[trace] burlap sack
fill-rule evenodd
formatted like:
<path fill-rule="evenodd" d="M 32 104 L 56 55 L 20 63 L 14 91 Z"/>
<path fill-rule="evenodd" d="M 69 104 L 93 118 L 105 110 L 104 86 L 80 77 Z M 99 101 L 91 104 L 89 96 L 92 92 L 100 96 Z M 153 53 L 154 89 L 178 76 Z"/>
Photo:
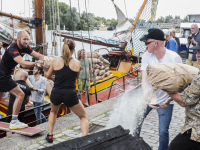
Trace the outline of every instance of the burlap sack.
<path fill-rule="evenodd" d="M 97 81 L 102 79 L 101 76 L 96 76 L 95 80 Z"/>
<path fill-rule="evenodd" d="M 104 73 L 102 76 L 101 74 L 102 79 L 104 79 L 105 75 Z"/>
<path fill-rule="evenodd" d="M 100 55 L 98 59 L 103 62 L 104 62 L 104 58 Z"/>
<path fill-rule="evenodd" d="M 96 58 L 90 59 L 92 58 L 87 58 L 89 59 L 91 63 L 96 64 L 97 64 L 101 61 L 100 60 Z M 93 60 L 93 61 L 92 62 L 92 60 Z"/>
<path fill-rule="evenodd" d="M 147 66 L 147 74 L 148 78 L 147 81 L 153 86 L 154 90 L 161 89 L 169 93 L 175 93 L 179 92 L 181 93 L 188 85 L 192 80 L 198 73 L 199 69 L 196 68 L 185 64 L 173 63 L 161 63 L 157 64 L 152 64 Z"/>
<path fill-rule="evenodd" d="M 96 77 L 100 71 L 99 69 L 96 69 L 94 73 L 95 75 Z"/>
<path fill-rule="evenodd" d="M 44 60 L 43 58 L 44 64 L 40 64 L 45 68 L 49 68 L 51 63 L 54 59 L 58 57 L 59 56 L 44 56 Z"/>
<path fill-rule="evenodd" d="M 98 54 L 98 52 L 91 52 L 93 53 L 89 52 L 86 52 L 87 59 L 88 58 L 100 58 L 98 57 L 102 55 Z"/>
<path fill-rule="evenodd" d="M 106 73 L 109 69 L 109 67 L 106 67 L 105 69 Z"/>
<path fill-rule="evenodd" d="M 108 60 L 104 59 L 103 62 L 105 64 L 110 64 Z"/>
<path fill-rule="evenodd" d="M 112 72 L 111 71 L 107 71 L 105 74 L 105 77 L 109 76 Z"/>
<path fill-rule="evenodd" d="M 52 80 L 47 79 L 46 84 L 46 91 L 49 96 L 50 97 L 52 89 L 53 89 L 54 83 Z"/>
<path fill-rule="evenodd" d="M 94 69 L 99 69 L 101 67 L 97 64 L 93 64 Z"/>
<path fill-rule="evenodd" d="M 102 65 L 98 68 L 101 70 L 105 69 L 106 68 Z"/>
<path fill-rule="evenodd" d="M 101 65 L 102 67 L 103 63 L 101 60 L 98 64 L 99 64 L 100 67 Z"/>
<path fill-rule="evenodd" d="M 20 80 L 21 75 L 22 71 L 25 71 L 21 68 L 16 67 L 15 71 L 14 69 L 13 80 L 15 81 Z M 26 81 L 26 82 L 29 87 L 32 88 L 33 88 L 33 86 L 29 80 L 28 77 Z"/>
<path fill-rule="evenodd" d="M 104 74 L 105 74 L 105 70 L 100 70 L 99 74 L 100 76 Z"/>

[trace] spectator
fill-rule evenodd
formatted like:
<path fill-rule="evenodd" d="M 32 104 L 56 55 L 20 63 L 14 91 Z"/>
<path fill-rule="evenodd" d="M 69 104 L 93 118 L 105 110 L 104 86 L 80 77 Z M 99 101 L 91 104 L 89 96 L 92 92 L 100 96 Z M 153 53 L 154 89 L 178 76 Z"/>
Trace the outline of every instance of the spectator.
<path fill-rule="evenodd" d="M 186 64 L 199 68 L 199 65 L 197 61 L 196 56 L 197 51 L 194 49 L 189 49 L 197 45 L 197 43 L 199 43 L 200 42 L 200 38 L 199 29 L 197 24 L 192 24 L 191 27 L 191 31 L 192 35 L 188 36 L 187 40 L 188 40 L 187 46 L 188 48 L 186 52 Z"/>
<path fill-rule="evenodd" d="M 81 65 L 82 69 L 80 73 L 79 80 L 78 78 L 78 83 L 79 91 L 81 92 L 85 91 L 85 104 L 88 106 L 89 99 L 88 99 L 90 87 L 90 82 L 91 84 L 93 76 L 92 72 L 92 68 L 91 63 L 89 59 L 85 57 L 85 51 L 86 50 L 82 49 L 78 51 L 78 59 Z"/>
<path fill-rule="evenodd" d="M 170 36 L 169 30 L 165 29 L 163 31 L 166 37 L 165 47 L 170 50 L 174 51 L 174 52 L 178 53 L 178 47 L 176 42 L 174 38 Z"/>
<path fill-rule="evenodd" d="M 35 66 L 33 71 L 33 75 L 31 75 L 30 74 L 29 79 L 34 88 L 32 89 L 31 96 L 31 100 L 33 100 L 33 106 L 39 108 L 35 108 L 34 111 L 36 116 L 37 124 L 38 125 L 42 123 L 42 119 L 44 122 L 48 122 L 47 121 L 45 117 L 42 112 L 42 108 L 44 107 L 39 107 L 37 106 L 41 106 L 44 102 L 44 98 L 46 89 L 46 80 L 43 76 L 42 78 L 43 68 L 41 67 Z"/>
<path fill-rule="evenodd" d="M 169 30 L 170 34 L 170 36 L 174 38 L 177 44 L 178 48 L 178 55 L 180 52 L 180 48 L 181 44 L 180 46 L 180 41 L 178 37 L 174 36 L 176 35 L 176 30 L 173 28 Z"/>

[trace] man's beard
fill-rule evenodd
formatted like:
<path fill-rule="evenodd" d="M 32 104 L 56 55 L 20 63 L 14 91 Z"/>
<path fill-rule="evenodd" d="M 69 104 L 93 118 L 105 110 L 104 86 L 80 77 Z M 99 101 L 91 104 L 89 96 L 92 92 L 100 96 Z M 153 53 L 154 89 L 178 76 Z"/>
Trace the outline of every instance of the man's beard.
<path fill-rule="evenodd" d="M 26 46 L 22 45 L 21 40 L 20 38 L 19 43 L 22 48 L 27 48 L 27 44 Z"/>
<path fill-rule="evenodd" d="M 39 72 L 34 72 L 34 76 L 35 75 L 39 74 Z"/>

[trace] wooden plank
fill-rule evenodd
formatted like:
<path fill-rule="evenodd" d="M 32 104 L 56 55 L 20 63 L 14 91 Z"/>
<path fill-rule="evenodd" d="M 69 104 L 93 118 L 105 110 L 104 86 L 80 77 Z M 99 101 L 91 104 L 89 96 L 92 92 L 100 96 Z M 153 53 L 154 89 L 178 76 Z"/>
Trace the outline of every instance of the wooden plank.
<path fill-rule="evenodd" d="M 44 131 L 44 130 L 34 128 L 30 127 L 25 128 L 21 129 L 13 130 L 9 129 L 9 123 L 1 122 L 0 123 L 0 130 L 9 131 L 7 132 L 12 132 L 25 135 L 29 136 L 33 136 L 40 133 Z"/>

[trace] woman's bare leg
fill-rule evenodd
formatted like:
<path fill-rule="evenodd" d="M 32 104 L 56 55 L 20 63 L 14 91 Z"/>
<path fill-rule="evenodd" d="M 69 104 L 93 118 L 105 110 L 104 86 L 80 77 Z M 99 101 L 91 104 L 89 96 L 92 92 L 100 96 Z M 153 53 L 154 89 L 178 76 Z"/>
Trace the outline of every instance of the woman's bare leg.
<path fill-rule="evenodd" d="M 49 124 L 49 135 L 52 135 L 53 133 L 54 126 L 56 121 L 58 111 L 61 105 L 61 104 L 57 106 L 55 106 L 55 105 L 51 103 L 51 109 L 49 117 L 48 126 Z"/>
<path fill-rule="evenodd" d="M 80 100 L 79 99 L 79 103 L 76 105 L 69 108 L 80 118 L 81 122 L 81 128 L 82 134 L 83 136 L 88 135 L 89 125 L 89 124 L 86 112 L 83 105 L 82 104 Z"/>

